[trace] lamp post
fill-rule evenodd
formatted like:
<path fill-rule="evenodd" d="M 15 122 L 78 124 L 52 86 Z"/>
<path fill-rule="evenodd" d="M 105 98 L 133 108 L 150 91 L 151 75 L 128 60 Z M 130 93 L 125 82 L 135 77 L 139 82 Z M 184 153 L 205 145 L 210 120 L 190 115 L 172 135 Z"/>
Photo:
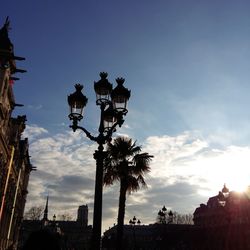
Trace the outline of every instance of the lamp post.
<path fill-rule="evenodd" d="M 159 210 L 158 214 L 159 222 L 162 224 L 166 224 L 166 214 L 167 208 L 166 210 L 165 204 L 161 210 Z"/>
<path fill-rule="evenodd" d="M 126 79 L 122 78 L 116 78 L 117 86 L 113 89 L 112 85 L 107 78 L 108 74 L 102 71 L 100 74 L 101 79 L 97 82 L 94 82 L 94 88 L 96 95 L 96 105 L 100 107 L 101 112 L 100 117 L 100 122 L 97 136 L 93 136 L 88 130 L 81 126 L 78 126 L 78 122 L 80 122 L 83 117 L 83 112 L 88 100 L 86 96 L 84 96 L 82 92 L 83 86 L 79 84 L 75 84 L 76 91 L 68 96 L 68 102 L 70 109 L 69 119 L 73 121 L 71 127 L 74 132 L 78 129 L 82 130 L 90 140 L 94 141 L 98 144 L 98 148 L 93 155 L 96 162 L 96 169 L 95 190 L 94 203 L 93 226 L 92 239 L 91 246 L 93 250 L 100 250 L 102 214 L 102 202 L 103 180 L 103 163 L 106 153 L 104 150 L 104 145 L 111 140 L 112 135 L 116 130 L 117 126 L 121 127 L 124 121 L 123 118 L 127 113 L 127 102 L 130 97 L 130 91 L 122 85 Z"/>
<path fill-rule="evenodd" d="M 172 224 L 173 223 L 173 219 L 174 215 L 172 211 L 170 210 L 168 213 L 168 224 Z"/>
<path fill-rule="evenodd" d="M 141 222 L 138 218 L 138 221 L 134 215 L 133 219 L 130 219 L 129 222 L 130 226 L 134 227 L 133 228 L 133 234 L 134 248 L 134 249 L 138 248 L 136 246 L 136 241 L 135 228 L 136 222 L 139 226 L 141 223 Z"/>
<path fill-rule="evenodd" d="M 164 207 L 160 210 L 159 210 L 158 214 L 159 222 L 162 224 L 171 224 L 173 221 L 173 212 L 170 210 L 167 214 L 167 210 L 165 206 L 162 206 Z"/>
<path fill-rule="evenodd" d="M 131 219 L 130 218 L 129 223 L 131 226 L 135 226 L 136 223 L 139 225 L 141 224 L 141 222 L 138 218 L 138 221 L 135 216 L 134 215 L 133 219 Z M 137 221 L 136 221 L 136 220 L 137 220 Z"/>

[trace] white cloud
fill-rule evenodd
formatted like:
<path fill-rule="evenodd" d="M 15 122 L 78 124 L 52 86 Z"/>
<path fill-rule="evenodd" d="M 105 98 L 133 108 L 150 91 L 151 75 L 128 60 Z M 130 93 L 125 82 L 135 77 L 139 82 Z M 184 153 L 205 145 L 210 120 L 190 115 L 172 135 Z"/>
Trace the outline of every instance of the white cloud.
<path fill-rule="evenodd" d="M 24 138 L 28 137 L 29 139 L 29 141 L 33 141 L 36 138 L 40 136 L 48 133 L 48 131 L 47 130 L 36 125 L 26 125 L 26 127 L 24 131 L 23 136 Z"/>
<path fill-rule="evenodd" d="M 157 136 L 152 136 L 147 139 L 143 150 L 155 156 L 152 163 L 152 169 L 150 175 L 155 178 L 159 177 L 160 178 L 164 178 L 164 177 L 169 179 L 170 176 L 175 176 L 176 174 L 181 176 L 185 173 L 182 174 L 183 168 L 180 173 L 176 170 L 181 166 L 185 166 L 186 162 L 185 158 L 189 160 L 194 157 L 196 153 L 204 149 L 208 146 L 206 142 L 198 138 L 194 137 L 191 133 L 186 132 L 182 134 L 175 137 L 171 137 L 166 135 L 161 137 Z"/>
<path fill-rule="evenodd" d="M 187 183 L 199 185 L 201 189 L 205 187 L 210 189 L 211 193 L 215 191 L 225 183 L 233 189 L 239 189 L 249 185 L 250 170 L 248 167 L 250 164 L 250 148 L 248 147 L 229 146 L 221 149 L 212 148 L 205 140 L 195 136 L 187 132 L 175 137 L 166 136 L 158 137 L 156 136 L 147 138 L 144 150 L 155 156 L 151 165 L 152 169 L 150 176 L 158 178 L 160 183 L 172 184 L 176 182 L 181 178 L 186 178 Z M 200 179 L 206 180 L 201 183 Z"/>
<path fill-rule="evenodd" d="M 67 132 L 63 134 L 57 134 L 51 137 L 45 129 L 30 126 L 29 129 L 28 134 L 32 136 L 32 139 L 30 143 L 30 152 L 32 164 L 37 167 L 37 171 L 31 173 L 30 181 L 28 189 L 29 189 L 27 208 L 35 204 L 40 200 L 39 204 L 43 202 L 48 191 L 51 197 L 50 202 L 51 210 L 55 212 L 60 213 L 71 208 L 75 214 L 78 206 L 87 202 L 92 201 L 95 172 L 95 162 L 93 158 L 93 153 L 97 147 L 95 144 L 88 144 L 87 139 L 82 137 L 79 133 Z M 68 201 L 69 198 L 71 199 L 70 206 Z M 58 209 L 58 204 L 60 204 L 60 209 Z M 79 185 L 81 181 L 83 185 Z"/>
<path fill-rule="evenodd" d="M 250 178 L 250 147 L 229 146 L 222 149 L 212 148 L 207 141 L 195 132 L 185 132 L 176 136 L 150 136 L 143 142 L 142 151 L 154 155 L 151 165 L 151 171 L 145 178 L 149 188 L 131 194 L 127 198 L 126 221 L 134 215 L 143 218 L 143 223 L 151 223 L 155 221 L 157 211 L 164 205 L 180 213 L 193 212 L 196 206 L 203 202 L 206 202 L 208 197 L 216 194 L 226 182 L 230 189 L 240 188 L 240 184 L 247 185 Z M 82 133 L 67 131 L 63 134 L 49 135 L 48 131 L 37 126 L 27 126 L 27 135 L 31 137 L 30 146 L 31 163 L 37 167 L 37 171 L 31 173 L 27 208 L 35 204 L 44 204 L 46 194 L 50 193 L 50 207 L 51 217 L 55 213 L 71 212 L 74 218 L 78 206 L 87 203 L 89 207 L 89 223 L 92 224 L 92 218 L 95 174 L 95 161 L 92 156 L 98 145 L 89 141 Z M 103 218 L 103 229 L 107 228 L 116 222 L 119 193 L 119 184 L 109 187 L 104 187 Z"/>

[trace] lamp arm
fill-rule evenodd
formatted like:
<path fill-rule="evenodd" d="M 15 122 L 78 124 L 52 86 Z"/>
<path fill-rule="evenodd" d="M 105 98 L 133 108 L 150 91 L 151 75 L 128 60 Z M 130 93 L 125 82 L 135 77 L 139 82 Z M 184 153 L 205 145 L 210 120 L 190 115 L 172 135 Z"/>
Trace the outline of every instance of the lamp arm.
<path fill-rule="evenodd" d="M 89 139 L 93 141 L 97 141 L 97 137 L 92 136 L 90 132 L 88 130 L 83 127 L 76 125 L 72 125 L 69 127 L 73 129 L 73 131 L 76 131 L 76 129 L 79 129 L 83 131 Z"/>

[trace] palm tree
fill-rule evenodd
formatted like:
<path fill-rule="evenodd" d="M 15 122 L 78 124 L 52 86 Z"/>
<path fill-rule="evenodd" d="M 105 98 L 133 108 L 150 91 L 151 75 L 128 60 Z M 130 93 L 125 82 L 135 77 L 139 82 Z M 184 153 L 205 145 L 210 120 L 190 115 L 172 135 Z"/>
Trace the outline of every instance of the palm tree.
<path fill-rule="evenodd" d="M 120 187 L 119 206 L 118 213 L 117 236 L 117 249 L 122 249 L 123 228 L 124 222 L 125 210 L 126 198 L 126 194 L 137 191 L 142 187 L 146 187 L 146 183 L 144 179 L 144 174 L 149 172 L 150 168 L 149 164 L 153 156 L 146 153 L 141 153 L 141 147 L 135 145 L 131 138 L 125 137 L 117 137 L 113 142 L 108 144 L 107 149 L 107 157 L 105 158 L 104 169 L 104 185 L 110 186 L 116 181 L 120 182 Z"/>

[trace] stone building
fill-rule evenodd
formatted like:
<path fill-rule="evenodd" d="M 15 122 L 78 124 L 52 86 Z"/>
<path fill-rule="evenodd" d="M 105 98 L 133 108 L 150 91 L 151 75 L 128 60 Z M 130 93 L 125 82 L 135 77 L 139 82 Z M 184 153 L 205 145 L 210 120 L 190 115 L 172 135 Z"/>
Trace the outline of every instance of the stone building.
<path fill-rule="evenodd" d="M 13 81 L 19 79 L 13 76 L 16 73 L 26 71 L 16 68 L 16 60 L 23 60 L 25 59 L 14 55 L 13 45 L 10 40 L 8 35 L 9 25 L 8 17 L 5 23 L 0 30 L 0 200 L 0 249 L 6 249 L 11 245 L 15 248 L 17 242 L 26 199 L 30 171 L 34 169 L 30 163 L 28 139 L 22 139 L 21 136 L 25 128 L 26 116 L 12 117 L 12 112 L 16 106 L 21 106 L 15 103 L 13 88 Z"/>

